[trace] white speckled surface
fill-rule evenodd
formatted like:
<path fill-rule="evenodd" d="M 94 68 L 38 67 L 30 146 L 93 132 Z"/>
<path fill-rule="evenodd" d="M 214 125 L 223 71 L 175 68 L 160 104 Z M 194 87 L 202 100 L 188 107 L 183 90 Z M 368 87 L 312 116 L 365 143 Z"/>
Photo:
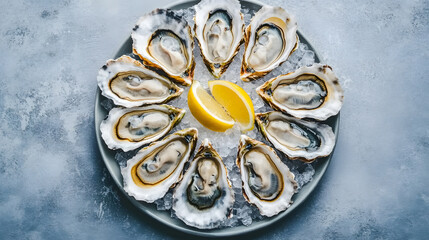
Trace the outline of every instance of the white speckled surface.
<path fill-rule="evenodd" d="M 127 37 L 139 16 L 148 11 L 169 4 L 168 0 L 146 1 L 35 1 L 17 1 L 0 2 L 0 121 L 0 238 L 39 239 L 101 239 L 168 239 L 188 237 L 163 226 L 138 213 L 119 192 L 110 177 L 100 157 L 96 143 L 93 122 L 93 109 L 97 85 L 96 76 L 98 70 L 116 51 Z M 330 64 L 345 84 L 345 102 L 342 112 L 338 144 L 330 166 L 319 186 L 303 206 L 277 225 L 250 236 L 260 239 L 315 239 L 348 238 L 371 239 L 379 238 L 400 239 L 406 238 L 423 239 L 428 235 L 429 215 L 429 116 L 427 102 L 429 87 L 429 1 L 277 1 L 269 0 L 269 4 L 283 6 L 297 17 L 300 30 L 323 58 L 322 62 Z"/>

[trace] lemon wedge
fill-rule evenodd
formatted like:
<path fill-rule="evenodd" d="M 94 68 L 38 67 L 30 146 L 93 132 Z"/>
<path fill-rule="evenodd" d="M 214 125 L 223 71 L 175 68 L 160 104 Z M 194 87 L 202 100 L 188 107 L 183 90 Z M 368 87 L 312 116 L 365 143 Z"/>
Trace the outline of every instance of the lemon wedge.
<path fill-rule="evenodd" d="M 235 84 L 231 82 L 223 80 L 215 80 L 213 81 L 209 81 L 208 83 L 211 93 L 214 97 L 216 101 L 222 105 L 232 117 L 240 126 L 241 131 L 244 132 L 252 130 L 254 127 L 255 116 L 254 111 L 254 107 L 250 97 L 242 88 Z"/>
<path fill-rule="evenodd" d="M 204 89 L 199 82 L 194 80 L 189 91 L 188 96 L 188 105 L 191 112 L 194 117 L 204 126 L 212 131 L 223 132 L 230 128 L 234 126 L 234 121 L 228 114 L 222 106 L 206 91 Z"/>

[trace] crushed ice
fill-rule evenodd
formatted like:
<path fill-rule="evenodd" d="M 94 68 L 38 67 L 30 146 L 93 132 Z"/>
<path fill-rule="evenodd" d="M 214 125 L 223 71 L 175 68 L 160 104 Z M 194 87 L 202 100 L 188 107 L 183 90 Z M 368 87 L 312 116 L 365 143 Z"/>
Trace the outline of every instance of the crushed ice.
<path fill-rule="evenodd" d="M 199 130 L 198 141 L 209 138 L 215 148 L 223 159 L 228 171 L 228 176 L 235 194 L 235 201 L 232 212 L 232 217 L 224 222 L 221 227 L 231 227 L 241 225 L 249 226 L 253 221 L 263 219 L 256 207 L 247 203 L 244 198 L 241 187 L 241 179 L 239 170 L 235 163 L 236 156 L 238 151 L 238 144 L 241 133 L 237 125 L 223 133 L 213 132 L 203 127 L 192 115 L 189 110 L 187 103 L 187 98 L 189 87 L 185 87 L 185 90 L 181 96 L 169 102 L 168 104 L 185 109 L 186 113 L 179 125 L 174 128 L 171 132 L 190 127 L 195 127 Z M 241 61 L 244 50 L 244 43 L 241 47 L 239 52 L 227 70 L 220 78 L 237 84 L 247 92 L 253 101 L 255 112 L 264 112 L 272 110 L 257 94 L 255 89 L 263 83 L 273 77 L 293 71 L 299 67 L 312 65 L 315 61 L 315 53 L 305 44 L 300 41 L 297 50 L 280 66 L 264 77 L 260 79 L 249 82 L 244 82 L 240 80 L 240 75 Z M 277 151 L 277 153 L 288 166 L 295 175 L 295 179 L 298 184 L 298 189 L 300 189 L 307 183 L 311 181 L 315 172 L 313 165 L 289 160 L 281 153 Z M 213 80 L 213 76 L 209 72 L 203 62 L 198 45 L 195 41 L 194 56 L 196 64 L 194 78 L 200 82 L 202 86 L 208 90 L 208 81 Z M 166 210 L 170 211 L 172 207 L 173 190 L 170 190 L 164 197 L 154 202 L 158 210 Z M 117 151 L 115 158 L 121 167 L 126 166 L 126 161 L 134 156 L 138 150 L 127 152 Z M 192 28 L 194 24 L 193 17 L 196 11 L 192 8 L 175 11 L 176 13 L 184 17 Z M 245 133 L 250 137 L 258 140 L 270 145 L 256 129 Z M 241 9 L 247 26 L 254 13 L 246 9 Z M 101 105 L 108 111 L 114 106 L 112 101 L 106 99 L 101 101 Z M 171 211 L 171 217 L 176 218 L 175 213 Z"/>

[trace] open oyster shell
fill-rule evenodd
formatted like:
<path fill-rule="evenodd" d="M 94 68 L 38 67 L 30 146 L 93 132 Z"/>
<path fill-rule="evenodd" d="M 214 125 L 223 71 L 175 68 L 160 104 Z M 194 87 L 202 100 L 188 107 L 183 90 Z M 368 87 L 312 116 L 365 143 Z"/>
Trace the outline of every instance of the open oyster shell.
<path fill-rule="evenodd" d="M 150 105 L 150 106 L 131 108 L 113 108 L 109 113 L 108 117 L 100 125 L 101 136 L 106 144 L 110 149 L 121 149 L 124 151 L 129 151 L 157 140 L 167 134 L 175 125 L 181 121 L 185 113 L 185 110 L 173 107 L 169 105 Z"/>
<path fill-rule="evenodd" d="M 283 163 L 272 148 L 259 141 L 252 139 L 245 135 L 241 136 L 237 159 L 237 164 L 240 169 L 243 188 L 243 194 L 246 200 L 257 207 L 262 215 L 270 217 L 276 215 L 280 212 L 288 208 L 292 203 L 292 197 L 297 188 L 297 184 L 294 179 L 294 174 L 290 172 L 289 168 Z"/>
<path fill-rule="evenodd" d="M 331 116 L 338 114 L 343 104 L 343 91 L 336 76 L 333 72 L 331 66 L 319 64 L 315 64 L 309 67 L 302 67 L 295 71 L 287 74 L 276 77 L 266 82 L 256 89 L 257 93 L 271 106 L 275 109 L 282 111 L 298 118 L 310 118 L 320 120 L 325 120 Z"/>
<path fill-rule="evenodd" d="M 198 41 L 203 59 L 205 64 L 211 73 L 218 79 L 226 70 L 239 50 L 239 48 L 243 41 L 244 21 L 243 16 L 240 11 L 241 6 L 238 0 L 204 0 L 194 7 L 196 12 L 194 19 L 195 23 L 194 28 L 195 35 Z"/>
<path fill-rule="evenodd" d="M 298 159 L 305 162 L 311 162 L 320 157 L 326 157 L 333 151 L 335 144 L 335 135 L 330 126 L 322 123 L 302 120 L 290 117 L 280 112 L 272 111 L 274 112 L 260 113 L 256 113 L 256 122 L 259 129 L 266 139 L 272 143 L 277 150 L 281 151 L 287 155 L 289 159 Z"/>
<path fill-rule="evenodd" d="M 165 195 L 169 188 L 174 186 L 175 183 L 179 181 L 182 176 L 183 167 L 195 149 L 198 131 L 194 128 L 188 128 L 176 132 L 170 135 L 161 141 L 155 142 L 140 150 L 134 157 L 127 161 L 127 167 L 120 169 L 123 177 L 124 190 L 131 196 L 138 200 L 151 203 Z"/>
<path fill-rule="evenodd" d="M 111 59 L 107 61 L 105 65 L 100 69 L 97 77 L 98 85 L 105 97 L 112 99 L 115 104 L 126 107 L 135 107 L 149 104 L 160 103 L 164 103 L 180 95 L 184 90 L 169 80 L 153 71 L 148 69 L 138 61 L 128 56 L 125 55 L 115 60 Z"/>
<path fill-rule="evenodd" d="M 241 79 L 244 81 L 248 81 L 262 77 L 285 61 L 296 48 L 298 44 L 297 25 L 295 18 L 288 13 L 282 8 L 265 5 L 254 15 L 249 25 L 245 31 L 245 52 L 243 56 L 241 71 Z"/>
<path fill-rule="evenodd" d="M 174 11 L 166 9 L 157 9 L 140 18 L 133 29 L 131 36 L 133 40 L 133 53 L 139 56 L 143 61 L 146 66 L 162 72 L 168 77 L 182 84 L 187 86 L 192 83 L 195 65 L 193 54 L 193 36 L 190 28 L 186 20 L 182 17 L 174 13 Z"/>
<path fill-rule="evenodd" d="M 176 188 L 173 197 L 173 209 L 178 217 L 188 225 L 202 229 L 206 229 L 218 227 L 221 223 L 229 217 L 231 212 L 234 201 L 234 194 L 227 176 L 227 171 L 222 159 L 212 146 L 208 139 L 205 138 L 197 153 L 192 161 L 183 178 Z"/>

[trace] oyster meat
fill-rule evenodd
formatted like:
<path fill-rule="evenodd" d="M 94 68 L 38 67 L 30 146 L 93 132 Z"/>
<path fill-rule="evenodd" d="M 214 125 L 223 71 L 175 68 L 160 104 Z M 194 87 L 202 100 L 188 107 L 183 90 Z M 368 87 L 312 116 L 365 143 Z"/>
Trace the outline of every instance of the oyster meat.
<path fill-rule="evenodd" d="M 319 64 L 315 64 L 309 67 L 302 67 L 294 72 L 276 77 L 266 82 L 256 89 L 257 93 L 269 104 L 275 109 L 282 111 L 298 118 L 310 118 L 318 120 L 325 120 L 331 116 L 338 114 L 342 106 L 343 100 L 343 91 L 339 83 L 338 79 L 333 72 L 331 66 Z"/>
<path fill-rule="evenodd" d="M 227 176 L 227 171 L 222 159 L 212 146 L 208 139 L 205 139 L 191 163 L 182 180 L 176 188 L 173 197 L 173 209 L 178 217 L 188 225 L 202 229 L 208 229 L 217 227 L 230 216 L 234 200 L 234 194 Z"/>
<path fill-rule="evenodd" d="M 294 179 L 294 174 L 290 172 L 289 168 L 283 163 L 272 148 L 259 141 L 252 139 L 245 135 L 241 136 L 237 159 L 237 164 L 240 169 L 243 188 L 243 194 L 248 202 L 255 205 L 259 210 L 262 215 L 270 217 L 276 215 L 280 212 L 288 208 L 292 203 L 292 197 L 297 188 L 297 184 Z"/>
<path fill-rule="evenodd" d="M 236 54 L 238 53 L 239 48 L 243 41 L 244 22 L 243 17 L 240 11 L 241 7 L 239 1 L 235 0 L 204 0 L 194 7 L 196 12 L 194 19 L 195 23 L 194 29 L 195 35 L 198 41 L 203 59 L 205 64 L 211 73 L 218 79 L 226 70 Z"/>
<path fill-rule="evenodd" d="M 106 64 L 100 69 L 97 78 L 98 84 L 104 96 L 113 100 L 116 105 L 127 107 L 135 107 L 149 104 L 160 103 L 164 103 L 180 95 L 184 90 L 169 80 L 153 71 L 148 69 L 138 61 L 128 56 L 125 55 L 115 60 L 108 60 Z"/>
<path fill-rule="evenodd" d="M 282 8 L 265 5 L 255 14 L 245 32 L 245 52 L 243 56 L 241 71 L 241 79 L 244 81 L 248 81 L 262 77 L 285 61 L 296 48 L 298 44 L 297 25 L 295 18 L 288 13 Z"/>
<path fill-rule="evenodd" d="M 192 82 L 195 65 L 193 54 L 193 36 L 190 28 L 186 20 L 181 16 L 177 15 L 174 11 L 166 9 L 157 9 L 140 18 L 136 24 L 131 35 L 133 42 L 133 53 L 139 56 L 147 66 L 156 70 L 161 70 L 167 77 L 187 86 Z"/>
<path fill-rule="evenodd" d="M 266 139 L 272 143 L 277 150 L 281 151 L 287 155 L 289 159 L 299 159 L 305 162 L 311 162 L 320 157 L 326 157 L 333 151 L 335 144 L 335 135 L 330 126 L 322 123 L 303 120 L 290 117 L 280 112 L 272 111 L 274 112 L 260 113 L 256 113 L 256 122 L 259 129 Z"/>
<path fill-rule="evenodd" d="M 167 134 L 183 117 L 185 113 L 185 110 L 166 105 L 150 105 L 150 106 L 131 108 L 113 108 L 109 113 L 108 117 L 100 125 L 101 136 L 106 144 L 110 149 L 121 149 L 124 151 L 129 151 L 157 140 Z"/>
<path fill-rule="evenodd" d="M 161 141 L 155 142 L 139 151 L 134 157 L 127 161 L 127 167 L 120 169 L 123 177 L 124 190 L 131 196 L 140 201 L 151 202 L 163 197 L 170 188 L 179 181 L 182 176 L 183 167 L 195 149 L 195 145 L 198 131 L 194 128 L 188 128 L 176 132 L 170 135 Z"/>

